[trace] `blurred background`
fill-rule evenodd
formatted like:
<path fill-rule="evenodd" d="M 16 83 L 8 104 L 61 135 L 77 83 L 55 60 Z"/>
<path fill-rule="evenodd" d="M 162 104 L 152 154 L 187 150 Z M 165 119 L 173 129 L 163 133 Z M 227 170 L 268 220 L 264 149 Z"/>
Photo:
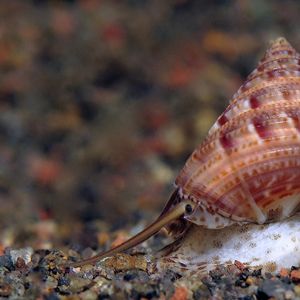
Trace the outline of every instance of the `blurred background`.
<path fill-rule="evenodd" d="M 39 247 L 67 244 L 74 240 L 83 242 L 88 232 L 117 229 L 153 219 L 164 205 L 173 189 L 173 182 L 188 156 L 202 140 L 212 124 L 249 73 L 253 70 L 272 39 L 285 36 L 295 48 L 300 50 L 299 21 L 300 1 L 218 0 L 140 0 L 18 1 L 0 1 L 0 238 L 2 246 L 30 244 Z M 85 244 L 92 245 L 90 238 Z"/>

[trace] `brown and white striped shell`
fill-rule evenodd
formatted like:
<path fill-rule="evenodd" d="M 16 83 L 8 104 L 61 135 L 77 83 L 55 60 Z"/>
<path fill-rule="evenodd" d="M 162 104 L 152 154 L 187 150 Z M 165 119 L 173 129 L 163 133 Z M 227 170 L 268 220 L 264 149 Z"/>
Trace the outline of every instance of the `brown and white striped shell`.
<path fill-rule="evenodd" d="M 191 155 L 176 180 L 178 191 L 177 200 L 188 198 L 196 203 L 196 212 L 187 219 L 210 228 L 224 227 L 234 222 L 244 222 L 265 223 L 285 218 L 293 214 L 298 208 L 300 201 L 300 56 L 284 38 L 278 38 L 273 43 L 259 63 L 257 68 L 250 74 L 245 82 L 234 95 L 229 105 L 217 120 L 210 130 L 206 138 Z"/>

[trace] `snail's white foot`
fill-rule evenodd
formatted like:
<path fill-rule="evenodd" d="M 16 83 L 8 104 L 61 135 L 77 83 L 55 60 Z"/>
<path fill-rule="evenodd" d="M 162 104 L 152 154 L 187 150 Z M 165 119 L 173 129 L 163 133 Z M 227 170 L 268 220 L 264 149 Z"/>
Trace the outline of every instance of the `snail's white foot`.
<path fill-rule="evenodd" d="M 212 270 L 221 265 L 228 265 L 233 264 L 236 259 L 250 267 L 261 268 L 263 272 L 276 272 L 283 268 L 289 268 L 292 266 L 299 266 L 300 262 L 300 214 L 297 214 L 292 217 L 279 222 L 262 225 L 251 224 L 243 225 L 233 225 L 229 227 L 217 230 L 211 229 L 206 229 L 200 226 L 192 226 L 177 250 L 160 258 L 158 262 L 158 268 L 165 268 L 172 269 L 177 272 L 188 275 L 196 273 L 204 274 Z"/>

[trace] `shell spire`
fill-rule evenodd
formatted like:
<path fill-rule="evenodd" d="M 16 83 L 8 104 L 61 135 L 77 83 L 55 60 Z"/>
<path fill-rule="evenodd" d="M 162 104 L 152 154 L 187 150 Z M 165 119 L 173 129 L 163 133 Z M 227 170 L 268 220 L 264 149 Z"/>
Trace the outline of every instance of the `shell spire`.
<path fill-rule="evenodd" d="M 229 217 L 235 221 L 242 221 L 262 223 L 286 217 L 292 214 L 300 203 L 300 60 L 300 56 L 292 46 L 283 38 L 278 38 L 273 42 L 256 68 L 249 76 L 232 98 L 229 105 L 211 128 L 207 137 L 192 154 L 177 178 L 176 183 L 182 197 L 191 199 L 200 204 L 209 211 L 224 217 Z M 204 219 L 196 214 L 191 220 L 198 224 L 208 225 Z"/>
<path fill-rule="evenodd" d="M 285 54 L 292 55 L 296 54 L 296 51 L 284 37 L 280 37 L 273 41 L 272 40 L 270 47 L 266 52 L 259 64 L 260 64 L 267 61 L 271 61 L 273 60 L 275 55 L 281 55 Z"/>

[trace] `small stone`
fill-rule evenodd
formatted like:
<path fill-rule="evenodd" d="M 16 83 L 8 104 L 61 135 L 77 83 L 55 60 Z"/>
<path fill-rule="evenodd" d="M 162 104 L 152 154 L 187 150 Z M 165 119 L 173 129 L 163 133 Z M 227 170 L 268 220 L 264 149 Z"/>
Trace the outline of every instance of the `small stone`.
<path fill-rule="evenodd" d="M 250 276 L 246 279 L 245 283 L 246 281 L 246 284 L 251 285 L 253 285 L 256 281 L 254 277 Z"/>
<path fill-rule="evenodd" d="M 86 259 L 94 255 L 94 251 L 89 247 L 87 248 L 85 248 L 82 253 L 83 260 L 84 259 Z"/>
<path fill-rule="evenodd" d="M 27 247 L 27 248 L 16 250 L 10 250 L 10 256 L 12 261 L 14 265 L 16 264 L 19 257 L 23 259 L 25 263 L 26 264 L 27 264 L 31 261 L 31 257 L 33 253 L 33 249 L 31 247 Z"/>
<path fill-rule="evenodd" d="M 49 276 L 46 281 L 45 283 L 45 287 L 48 289 L 53 289 L 57 287 L 58 283 L 58 281 L 54 278 L 51 276 Z"/>
<path fill-rule="evenodd" d="M 100 232 L 97 236 L 97 238 L 99 245 L 103 246 L 108 242 L 110 238 L 109 237 L 109 233 L 105 232 Z"/>
<path fill-rule="evenodd" d="M 98 296 L 98 294 L 94 291 L 92 290 L 88 290 L 84 292 L 79 295 L 83 298 L 81 299 L 95 300 L 99 299 Z M 107 299 L 109 299 L 108 297 Z"/>
<path fill-rule="evenodd" d="M 136 282 L 132 287 L 131 294 L 131 298 L 129 299 L 141 299 L 144 297 L 147 299 L 157 298 L 159 295 L 157 287 L 148 283 L 142 284 L 138 282 Z"/>
<path fill-rule="evenodd" d="M 100 294 L 99 294 L 97 299 L 100 300 L 108 300 L 112 298 L 108 295 L 110 294 L 102 293 Z"/>
<path fill-rule="evenodd" d="M 243 271 L 246 267 L 243 263 L 237 260 L 236 261 L 235 259 L 234 264 L 239 270 Z"/>
<path fill-rule="evenodd" d="M 275 297 L 276 299 L 282 296 L 285 291 L 289 290 L 289 285 L 283 282 L 276 278 L 271 278 L 273 279 L 268 279 L 264 280 L 260 287 L 258 288 L 258 292 L 257 294 L 259 299 L 267 299 L 271 297 Z"/>
<path fill-rule="evenodd" d="M 286 268 L 282 268 L 280 271 L 280 276 L 283 277 L 288 277 L 289 276 L 289 272 Z"/>
<path fill-rule="evenodd" d="M 25 288 L 22 282 L 17 282 L 12 285 L 11 284 L 12 291 L 11 298 L 21 299 L 19 298 L 22 297 L 23 297 L 25 292 Z"/>
<path fill-rule="evenodd" d="M 70 282 L 68 290 L 69 291 L 73 293 L 79 292 L 83 290 L 84 288 L 89 286 L 91 282 L 91 280 L 75 276 L 69 276 Z"/>
<path fill-rule="evenodd" d="M 83 265 L 81 268 L 81 272 L 86 273 L 86 272 L 90 272 L 94 269 L 93 265 L 87 264 L 88 265 Z"/>
<path fill-rule="evenodd" d="M 295 282 L 299 282 L 300 280 L 300 270 L 294 270 L 291 272 L 291 276 L 290 274 L 291 279 Z"/>
<path fill-rule="evenodd" d="M 285 299 L 290 300 L 295 298 L 295 295 L 293 291 L 289 290 L 287 292 L 286 290 L 284 297 L 285 295 Z"/>
<path fill-rule="evenodd" d="M 261 276 L 261 273 L 262 269 L 255 269 L 254 271 L 253 269 L 252 276 L 256 277 Z"/>
<path fill-rule="evenodd" d="M 237 281 L 236 279 L 235 285 L 238 286 L 242 288 L 244 288 L 248 287 L 248 284 L 244 281 L 240 279 L 238 279 Z"/>
<path fill-rule="evenodd" d="M 65 277 L 60 277 L 58 280 L 58 286 L 62 286 L 63 285 L 67 286 L 71 283 L 70 282 L 69 278 Z"/>
<path fill-rule="evenodd" d="M 205 299 L 209 299 L 209 298 L 211 294 L 208 288 L 208 287 L 203 285 L 203 286 L 199 287 L 201 288 L 196 289 L 194 293 L 193 294 L 193 299 L 198 300 Z"/>
<path fill-rule="evenodd" d="M 300 285 L 296 285 L 295 287 L 294 285 L 294 291 L 298 297 L 299 295 L 300 297 Z"/>
<path fill-rule="evenodd" d="M 26 264 L 23 258 L 19 257 L 18 257 L 15 265 L 17 269 L 24 269 L 26 266 Z"/>
<path fill-rule="evenodd" d="M 248 274 L 243 272 L 244 273 L 241 273 L 239 277 L 240 277 L 241 280 L 246 280 L 247 279 L 249 275 Z"/>
<path fill-rule="evenodd" d="M 10 285 L 6 283 L 0 283 L 0 297 L 9 297 L 12 291 Z"/>
<path fill-rule="evenodd" d="M 128 273 L 124 275 L 123 279 L 126 281 L 130 281 L 134 280 L 137 276 L 137 274 L 135 273 Z"/>
<path fill-rule="evenodd" d="M 4 267 L 11 270 L 13 267 L 13 265 L 10 255 L 4 255 L 0 256 L 0 267 Z"/>
<path fill-rule="evenodd" d="M 147 262 L 144 256 L 138 255 L 140 256 L 132 256 L 125 254 L 118 254 L 113 257 L 110 257 L 104 260 L 103 263 L 105 267 L 112 268 L 116 271 L 123 271 L 133 269 L 139 269 L 145 271 L 147 271 Z"/>

